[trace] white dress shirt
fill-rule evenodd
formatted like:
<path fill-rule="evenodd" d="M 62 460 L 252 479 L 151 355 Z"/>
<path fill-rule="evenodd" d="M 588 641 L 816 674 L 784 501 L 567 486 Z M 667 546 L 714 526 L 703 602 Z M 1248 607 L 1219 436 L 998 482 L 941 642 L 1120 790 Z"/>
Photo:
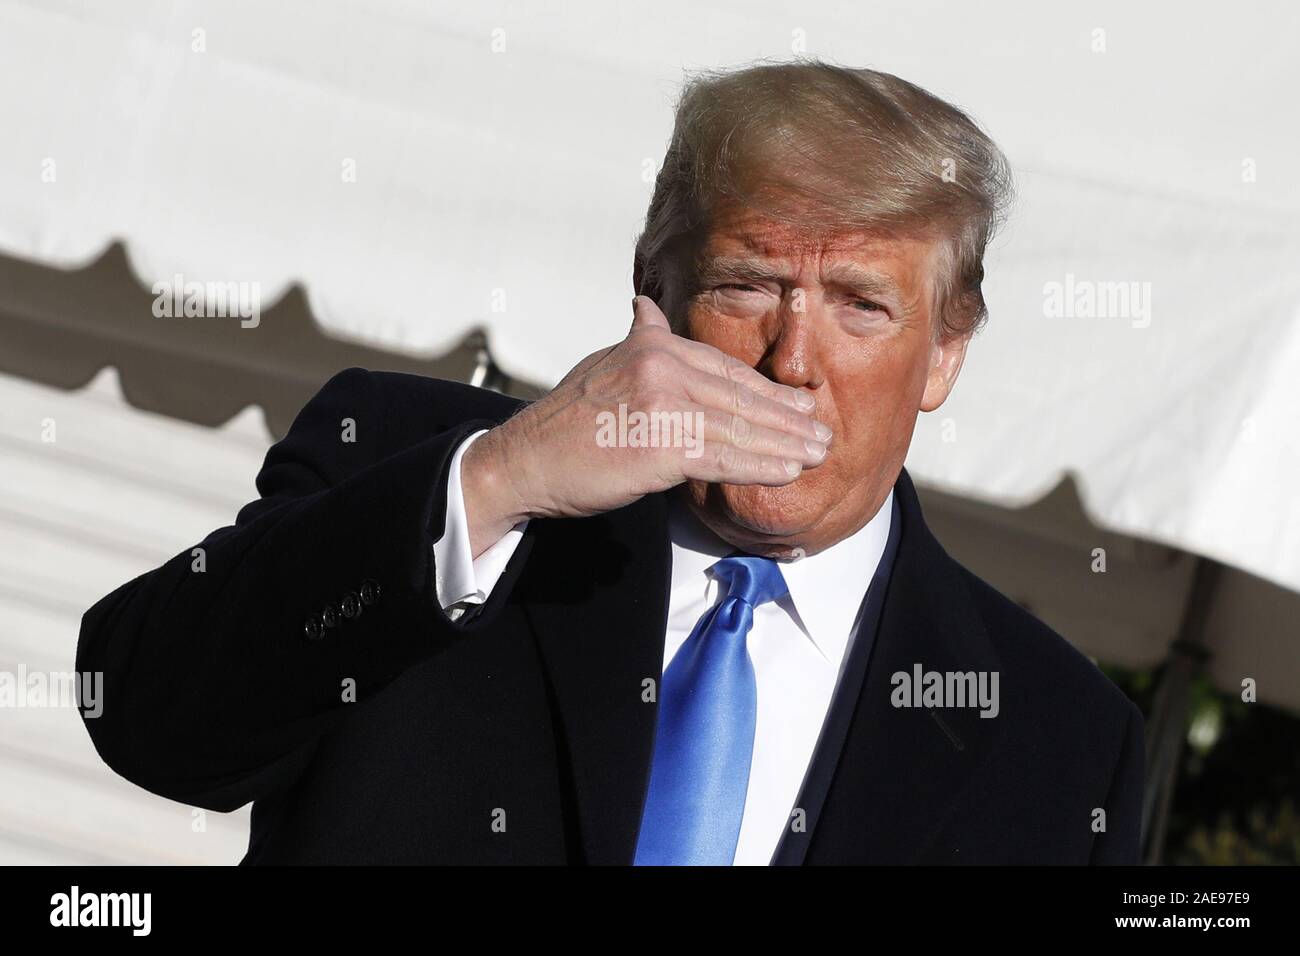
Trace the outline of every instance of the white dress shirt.
<path fill-rule="evenodd" d="M 755 670 L 758 707 L 755 738 L 746 801 L 735 858 L 735 865 L 769 865 L 789 822 L 850 649 L 861 604 L 884 551 L 892 516 L 892 491 L 878 512 L 860 531 L 816 555 L 780 564 L 790 595 L 757 608 L 746 645 Z M 463 442 L 450 463 L 445 534 L 434 546 L 439 602 L 455 618 L 469 605 L 485 602 L 522 536 L 527 522 L 515 527 L 476 560 L 472 557 L 460 479 L 460 462 L 466 448 L 484 432 L 480 431 Z M 737 550 L 710 532 L 674 495 L 669 518 L 672 559 L 669 606 L 663 664 L 665 670 L 700 618 L 725 595 L 707 570 L 715 561 Z"/>

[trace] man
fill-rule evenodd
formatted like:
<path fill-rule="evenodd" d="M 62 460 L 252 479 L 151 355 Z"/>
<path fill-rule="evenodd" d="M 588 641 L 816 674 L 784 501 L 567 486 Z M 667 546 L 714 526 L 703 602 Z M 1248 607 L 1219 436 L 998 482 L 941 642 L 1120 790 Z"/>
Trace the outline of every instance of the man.
<path fill-rule="evenodd" d="M 260 497 L 202 543 L 202 565 L 187 551 L 108 596 L 85 615 L 77 667 L 104 673 L 105 710 L 86 724 L 102 757 L 123 776 L 165 797 L 223 811 L 254 801 L 248 862 L 377 862 L 654 864 L 1134 862 L 1142 769 L 1142 719 L 1135 706 L 1061 638 L 951 560 L 929 533 L 903 464 L 918 412 L 938 409 L 951 390 L 984 310 L 981 258 L 1008 191 L 1006 164 L 995 145 L 959 110 L 888 74 L 801 61 L 703 77 L 687 87 L 635 258 L 634 323 L 623 342 L 586 358 L 544 399 L 529 405 L 477 389 L 410 376 L 349 369 L 328 382 L 269 453 L 257 481 Z"/>

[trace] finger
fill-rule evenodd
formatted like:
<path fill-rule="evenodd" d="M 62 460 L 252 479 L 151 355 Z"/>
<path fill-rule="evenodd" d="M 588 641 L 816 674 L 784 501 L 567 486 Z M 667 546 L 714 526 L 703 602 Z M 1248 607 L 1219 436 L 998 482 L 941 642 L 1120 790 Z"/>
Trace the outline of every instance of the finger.
<path fill-rule="evenodd" d="M 798 478 L 802 472 L 802 467 L 798 461 L 777 458 L 747 451 L 726 443 L 706 443 L 699 458 L 687 458 L 682 469 L 686 478 L 716 483 L 775 486 L 786 485 Z"/>
<path fill-rule="evenodd" d="M 831 429 L 808 414 L 766 395 L 751 390 L 747 385 L 689 367 L 682 374 L 682 386 L 692 401 L 709 409 L 740 417 L 752 425 L 774 430 L 827 444 L 832 436 Z"/>
<path fill-rule="evenodd" d="M 631 328 L 632 332 L 648 328 L 660 328 L 666 331 L 671 331 L 670 323 L 658 306 L 650 297 L 642 295 L 636 295 L 632 302 L 634 317 Z"/>
<path fill-rule="evenodd" d="M 729 444 L 740 450 L 776 459 L 797 461 L 804 467 L 815 467 L 825 460 L 829 448 L 823 442 L 795 434 L 754 424 L 742 416 L 715 409 L 696 406 L 677 413 L 661 413 L 658 437 L 664 447 L 679 447 L 687 449 L 687 457 L 698 457 L 705 444 Z"/>
<path fill-rule="evenodd" d="M 744 362 L 711 346 L 675 335 L 672 345 L 681 357 L 695 368 L 717 377 L 743 385 L 751 391 L 807 414 L 815 408 L 815 400 L 808 392 L 772 381 Z"/>
<path fill-rule="evenodd" d="M 828 452 L 827 445 L 820 441 L 753 424 L 744 417 L 715 410 L 705 410 L 700 413 L 703 419 L 703 438 L 706 443 L 729 444 L 742 451 L 777 459 L 798 461 L 802 467 L 815 467 L 824 461 Z"/>

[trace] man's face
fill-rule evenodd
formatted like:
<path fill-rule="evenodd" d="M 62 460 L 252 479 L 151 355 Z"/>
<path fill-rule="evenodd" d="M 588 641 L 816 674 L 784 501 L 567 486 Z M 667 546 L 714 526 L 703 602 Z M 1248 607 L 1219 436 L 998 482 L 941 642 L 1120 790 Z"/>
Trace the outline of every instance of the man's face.
<path fill-rule="evenodd" d="M 936 339 L 932 307 L 938 244 L 931 240 L 848 233 L 818 237 L 735 205 L 717 213 L 700 249 L 694 274 L 681 305 L 684 335 L 739 358 L 776 382 L 805 390 L 816 399 L 815 417 L 834 431 L 826 460 L 788 485 L 776 487 L 687 483 L 684 491 L 698 516 L 726 541 L 745 550 L 773 556 L 817 553 L 859 530 L 882 506 L 903 464 L 919 410 L 932 411 L 944 402 L 959 371 L 968 338 Z"/>

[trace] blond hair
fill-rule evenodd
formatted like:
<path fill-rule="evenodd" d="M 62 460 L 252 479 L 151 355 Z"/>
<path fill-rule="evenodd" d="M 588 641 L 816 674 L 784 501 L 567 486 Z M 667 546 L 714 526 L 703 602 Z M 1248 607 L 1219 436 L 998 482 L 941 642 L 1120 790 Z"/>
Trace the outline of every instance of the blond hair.
<path fill-rule="evenodd" d="M 988 317 L 982 291 L 984 250 L 1003 218 L 1012 193 L 1010 167 L 1000 150 L 964 112 L 909 82 L 880 71 L 846 68 L 815 59 L 784 63 L 761 63 L 737 70 L 700 74 L 690 79 L 679 98 L 674 129 L 635 250 L 640 293 L 672 303 L 690 264 L 692 241 L 699 240 L 719 203 L 733 201 L 816 231 L 858 230 L 869 233 L 919 236 L 941 240 L 935 302 L 939 335 L 962 335 L 974 332 Z"/>

